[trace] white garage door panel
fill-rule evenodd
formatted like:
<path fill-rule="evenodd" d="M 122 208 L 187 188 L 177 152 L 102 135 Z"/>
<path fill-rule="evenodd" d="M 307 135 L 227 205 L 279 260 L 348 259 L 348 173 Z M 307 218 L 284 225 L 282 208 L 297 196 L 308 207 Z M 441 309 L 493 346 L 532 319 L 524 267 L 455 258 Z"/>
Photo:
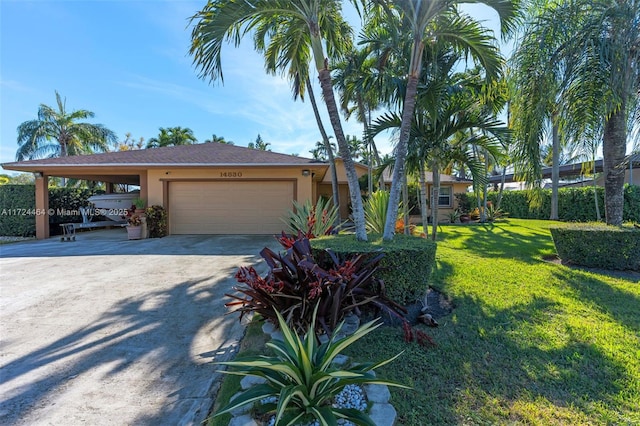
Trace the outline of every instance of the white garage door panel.
<path fill-rule="evenodd" d="M 169 182 L 169 205 L 171 234 L 277 234 L 284 228 L 281 220 L 292 207 L 294 192 L 294 181 L 273 181 L 229 182 Z"/>

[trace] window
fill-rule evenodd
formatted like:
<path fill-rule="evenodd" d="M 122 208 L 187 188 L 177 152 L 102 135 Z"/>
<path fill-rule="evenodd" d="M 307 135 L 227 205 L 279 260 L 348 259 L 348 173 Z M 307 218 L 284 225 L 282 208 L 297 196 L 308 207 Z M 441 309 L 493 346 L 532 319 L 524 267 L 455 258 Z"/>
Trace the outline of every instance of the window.
<path fill-rule="evenodd" d="M 438 200 L 438 206 L 441 207 L 451 207 L 452 205 L 452 187 L 450 186 L 441 186 L 440 188 Z"/>

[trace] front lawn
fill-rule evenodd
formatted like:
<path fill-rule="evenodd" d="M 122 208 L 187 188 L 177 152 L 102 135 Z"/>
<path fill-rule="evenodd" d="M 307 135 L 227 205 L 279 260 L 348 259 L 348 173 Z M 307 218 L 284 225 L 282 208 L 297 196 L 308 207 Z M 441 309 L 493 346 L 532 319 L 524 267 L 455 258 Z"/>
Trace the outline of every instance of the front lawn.
<path fill-rule="evenodd" d="M 426 330 L 437 341 L 437 347 L 426 349 L 403 341 L 401 329 L 384 328 L 361 340 L 348 350 L 350 356 L 364 360 L 379 360 L 406 351 L 399 359 L 379 371 L 380 376 L 413 386 L 414 390 L 392 389 L 392 402 L 398 412 L 398 425 L 483 424 L 640 424 L 640 284 L 637 277 L 618 278 L 543 261 L 555 252 L 548 228 L 554 222 L 513 219 L 503 223 L 465 226 L 441 226 L 437 254 L 437 265 L 431 285 L 451 298 L 455 307 L 451 315 L 441 318 L 439 328 Z"/>

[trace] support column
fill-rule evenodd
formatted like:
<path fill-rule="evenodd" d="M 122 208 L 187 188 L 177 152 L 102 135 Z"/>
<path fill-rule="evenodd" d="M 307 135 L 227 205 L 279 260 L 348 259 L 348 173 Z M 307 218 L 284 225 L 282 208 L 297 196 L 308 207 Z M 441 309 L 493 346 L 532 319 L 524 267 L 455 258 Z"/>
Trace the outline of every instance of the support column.
<path fill-rule="evenodd" d="M 49 203 L 48 180 L 48 175 L 43 173 L 41 177 L 36 177 L 35 182 L 35 189 L 36 217 L 35 215 L 36 223 L 36 238 L 40 240 L 50 238 L 49 217 Z"/>

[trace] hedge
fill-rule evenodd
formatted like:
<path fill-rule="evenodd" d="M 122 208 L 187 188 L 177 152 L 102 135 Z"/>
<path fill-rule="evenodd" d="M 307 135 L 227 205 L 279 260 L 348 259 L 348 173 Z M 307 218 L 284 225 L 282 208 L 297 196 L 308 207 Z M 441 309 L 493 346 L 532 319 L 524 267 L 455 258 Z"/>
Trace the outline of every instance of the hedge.
<path fill-rule="evenodd" d="M 5 236 L 12 236 L 29 237 L 35 235 L 35 185 L 21 185 L 7 184 L 5 185 L 0 185 L 0 235 Z"/>
<path fill-rule="evenodd" d="M 393 240 L 389 242 L 383 242 L 381 236 L 369 234 L 369 242 L 361 242 L 356 240 L 354 235 L 343 235 L 319 237 L 311 240 L 312 249 L 317 262 L 322 267 L 327 267 L 332 263 L 325 249 L 329 248 L 341 258 L 349 255 L 371 253 L 381 250 L 386 254 L 379 265 L 376 277 L 384 281 L 387 296 L 394 301 L 406 305 L 423 299 L 426 293 L 430 276 L 435 264 L 436 244 L 430 240 L 404 235 L 395 235 Z"/>
<path fill-rule="evenodd" d="M 551 233 L 558 255 L 564 262 L 590 267 L 617 270 L 631 270 L 640 271 L 640 230 L 630 226 L 621 227 L 609 226 L 597 223 L 591 224 L 572 224 L 550 227 Z"/>
<path fill-rule="evenodd" d="M 35 236 L 35 215 L 41 213 L 35 209 L 35 185 L 0 185 L 0 212 L 1 216 L 0 227 L 0 235 L 7 236 Z M 49 188 L 49 221 L 51 235 L 61 234 L 59 223 L 82 223 L 82 217 L 79 212 L 79 208 L 89 204 L 88 198 L 97 193 L 104 192 L 86 189 L 70 188 Z"/>
<path fill-rule="evenodd" d="M 572 188 L 560 188 L 558 198 L 558 214 L 560 220 L 572 222 L 585 222 L 597 220 L 593 187 L 574 187 Z M 550 215 L 551 195 L 551 189 L 540 190 L 541 201 L 538 207 L 530 207 L 531 190 L 504 191 L 500 208 L 512 218 L 535 219 L 549 219 Z M 625 184 L 624 191 L 624 200 L 623 221 L 629 221 L 640 222 L 640 186 Z M 460 193 L 455 196 L 462 211 L 469 211 L 469 206 L 472 210 L 477 204 L 473 193 Z M 605 218 L 604 197 L 604 188 L 597 187 L 598 204 L 602 218 Z M 488 193 L 487 197 L 495 206 L 499 193 L 493 191 Z"/>

